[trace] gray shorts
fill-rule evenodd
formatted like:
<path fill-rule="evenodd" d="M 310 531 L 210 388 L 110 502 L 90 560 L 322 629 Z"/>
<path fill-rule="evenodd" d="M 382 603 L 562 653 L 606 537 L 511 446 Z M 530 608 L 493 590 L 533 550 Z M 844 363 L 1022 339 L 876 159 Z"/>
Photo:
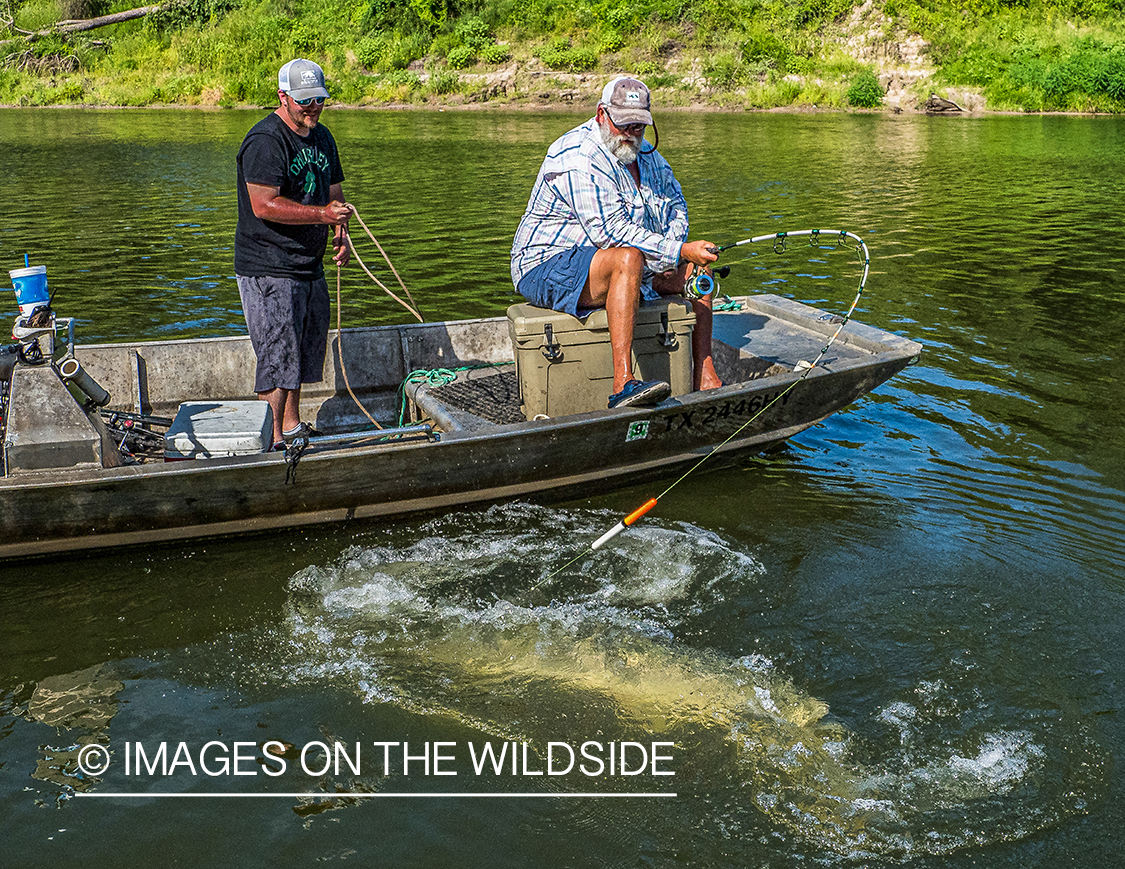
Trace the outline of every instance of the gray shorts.
<path fill-rule="evenodd" d="M 326 280 L 303 281 L 286 278 L 236 276 L 249 334 L 257 359 L 254 392 L 266 392 L 276 388 L 296 389 L 302 384 L 322 381 L 330 314 L 330 300 Z"/>

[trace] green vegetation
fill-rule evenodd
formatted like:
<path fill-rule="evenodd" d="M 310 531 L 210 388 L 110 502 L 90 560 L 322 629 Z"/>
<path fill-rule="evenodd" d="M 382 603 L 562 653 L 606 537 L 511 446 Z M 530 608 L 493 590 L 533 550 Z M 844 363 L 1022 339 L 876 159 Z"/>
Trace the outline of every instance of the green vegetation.
<path fill-rule="evenodd" d="M 887 0 L 885 10 L 930 42 L 930 55 L 939 71 L 939 82 L 976 89 L 986 98 L 990 108 L 1029 111 L 1125 112 L 1125 2 L 1121 0 L 972 0 L 961 14 L 951 14 L 940 5 L 916 0 Z"/>
<path fill-rule="evenodd" d="M 972 93 L 990 110 L 1125 112 L 1125 0 L 878 0 L 863 7 L 853 0 L 170 0 L 148 16 L 94 30 L 63 32 L 55 22 L 107 15 L 141 5 L 133 0 L 0 0 L 0 103 L 20 105 L 83 104 L 140 105 L 164 104 L 273 105 L 277 67 L 296 55 L 313 58 L 325 66 L 336 102 L 357 104 L 538 100 L 593 95 L 608 75 L 627 71 L 645 79 L 665 104 L 705 103 L 732 107 L 811 106 L 866 109 L 883 107 L 888 80 L 903 82 L 895 100 L 916 105 L 933 91 L 956 100 Z M 922 58 L 881 68 L 871 58 L 893 56 L 912 38 L 924 40 Z M 25 33 L 48 32 L 29 42 Z"/>

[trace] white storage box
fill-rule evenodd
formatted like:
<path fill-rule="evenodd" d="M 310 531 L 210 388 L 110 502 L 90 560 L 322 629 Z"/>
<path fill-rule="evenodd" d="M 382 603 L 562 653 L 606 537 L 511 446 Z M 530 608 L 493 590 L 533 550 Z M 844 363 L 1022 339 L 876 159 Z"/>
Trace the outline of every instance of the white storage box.
<path fill-rule="evenodd" d="M 273 424 L 271 408 L 266 401 L 194 402 L 181 404 L 171 426 L 165 436 L 165 461 L 172 460 L 246 455 L 268 451 L 272 443 Z"/>

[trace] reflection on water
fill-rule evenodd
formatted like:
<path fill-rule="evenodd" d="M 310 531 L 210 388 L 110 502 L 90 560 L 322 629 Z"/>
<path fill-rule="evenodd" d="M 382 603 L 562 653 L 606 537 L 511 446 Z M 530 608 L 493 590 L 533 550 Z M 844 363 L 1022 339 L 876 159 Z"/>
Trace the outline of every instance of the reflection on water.
<path fill-rule="evenodd" d="M 33 778 L 63 787 L 62 796 L 68 796 L 75 791 L 87 791 L 101 780 L 83 772 L 79 762 L 79 754 L 86 745 L 107 743 L 109 726 L 117 711 L 117 694 L 125 688 L 123 683 L 107 675 L 105 665 L 96 665 L 81 671 L 43 679 L 35 686 L 22 714 L 28 719 L 55 728 L 60 735 L 67 734 L 76 740 L 70 745 L 41 745 L 41 756 L 31 774 Z"/>
<path fill-rule="evenodd" d="M 952 119 L 671 113 L 661 119 L 661 145 L 685 187 L 695 234 L 725 243 L 772 231 L 838 227 L 861 234 L 872 250 L 872 273 L 856 318 L 925 342 L 921 363 L 774 453 L 683 481 L 641 525 L 554 577 L 550 573 L 654 492 L 640 489 L 548 509 L 522 503 L 408 524 L 353 525 L 0 568 L 0 805 L 11 850 L 38 866 L 77 853 L 88 867 L 143 863 L 156 845 L 194 865 L 226 865 L 249 829 L 270 831 L 237 858 L 241 866 L 297 865 L 378 854 L 384 865 L 575 866 L 1003 866 L 1114 865 L 1125 845 L 1125 733 L 1121 721 L 1125 619 L 1125 387 L 1114 366 L 1123 352 L 1122 251 L 1100 229 L 1116 209 L 1125 142 L 1120 119 L 1034 118 Z M 0 110 L 0 133 L 15 192 L 0 223 L 2 269 L 44 263 L 62 314 L 78 316 L 82 341 L 239 334 L 245 330 L 231 270 L 236 146 L 260 112 Z M 580 114 L 329 111 L 324 117 L 341 144 L 349 193 L 430 319 L 498 315 L 514 300 L 506 266 L 510 237 L 547 144 L 581 118 Z M 674 800 L 526 801 L 309 799 L 224 801 L 104 801 L 68 796 L 113 789 L 262 790 L 264 780 L 125 779 L 120 764 L 124 740 L 437 741 L 525 741 L 538 759 L 552 741 L 666 739 L 675 743 L 675 776 L 643 782 L 679 794 Z M 842 311 L 855 293 L 855 257 L 792 244 L 783 256 L 764 248 L 734 258 L 725 291 L 776 291 Z M 465 787 L 468 782 L 332 775 L 277 782 L 288 791 L 327 793 Z M 397 322 L 406 315 L 353 273 L 342 284 L 344 325 Z M 570 776 L 487 783 L 524 790 L 632 789 L 634 782 Z M 112 749 L 115 763 L 97 782 L 76 777 L 74 752 L 92 742 Z"/>

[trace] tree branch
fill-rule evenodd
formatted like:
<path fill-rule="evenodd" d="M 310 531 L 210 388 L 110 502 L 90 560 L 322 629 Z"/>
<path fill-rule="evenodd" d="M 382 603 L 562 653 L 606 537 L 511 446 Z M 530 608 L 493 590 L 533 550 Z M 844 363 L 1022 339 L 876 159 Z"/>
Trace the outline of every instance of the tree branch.
<path fill-rule="evenodd" d="M 57 22 L 53 27 L 30 33 L 23 39 L 10 39 L 0 41 L 0 45 L 22 42 L 29 43 L 54 34 L 86 31 L 143 17 L 161 8 L 161 4 L 157 4 L 124 11 L 91 19 L 81 20 L 69 20 Z"/>

